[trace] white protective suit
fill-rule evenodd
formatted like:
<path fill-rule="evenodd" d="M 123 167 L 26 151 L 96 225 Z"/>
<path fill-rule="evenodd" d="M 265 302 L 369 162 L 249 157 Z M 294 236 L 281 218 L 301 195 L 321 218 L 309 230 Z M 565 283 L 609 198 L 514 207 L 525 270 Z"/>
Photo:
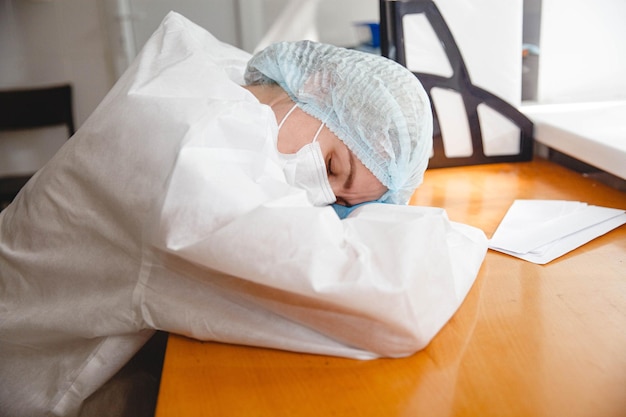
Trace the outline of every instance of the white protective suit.
<path fill-rule="evenodd" d="M 202 339 L 364 359 L 382 356 L 407 356 L 424 347 L 456 311 L 474 281 L 486 251 L 486 238 L 480 230 L 450 222 L 442 209 L 372 204 L 361 207 L 341 221 L 331 207 L 312 207 L 303 191 L 287 185 L 277 161 L 277 125 L 273 111 L 240 86 L 248 54 L 222 43 L 181 16 L 171 12 L 146 45 L 140 55 L 78 132 L 33 179 L 0 218 L 0 416 L 76 415 L 83 400 L 121 368 L 157 328 Z"/>

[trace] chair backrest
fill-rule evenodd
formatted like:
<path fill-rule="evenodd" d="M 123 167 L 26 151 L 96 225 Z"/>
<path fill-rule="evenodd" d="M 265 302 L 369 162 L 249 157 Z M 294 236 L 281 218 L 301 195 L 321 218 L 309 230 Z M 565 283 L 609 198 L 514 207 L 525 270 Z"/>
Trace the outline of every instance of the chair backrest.
<path fill-rule="evenodd" d="M 75 133 L 75 129 L 73 119 L 72 92 L 70 84 L 51 87 L 32 89 L 20 89 L 0 91 L 0 130 L 7 130 L 26 129 L 58 125 L 66 125 L 68 130 L 68 137 Z"/>
<path fill-rule="evenodd" d="M 72 91 L 70 84 L 50 87 L 33 89 L 17 89 L 0 91 L 0 131 L 10 131 L 64 125 L 67 129 L 69 139 L 75 132 L 73 116 Z M 8 205 L 30 178 L 31 174 L 21 174 L 0 178 L 0 211 Z"/>
<path fill-rule="evenodd" d="M 532 159 L 533 145 L 533 123 L 513 106 L 495 95 L 473 84 L 459 49 L 449 28 L 435 3 L 431 0 L 407 0 L 403 1 L 387 0 L 380 0 L 381 34 L 381 51 L 383 55 L 406 66 L 406 40 L 404 34 L 404 16 L 412 14 L 424 14 L 442 45 L 453 73 L 450 77 L 422 72 L 413 72 L 420 80 L 433 102 L 433 89 L 454 90 L 460 94 L 469 126 L 472 150 L 470 156 L 447 156 L 442 133 L 442 119 L 433 104 L 434 132 L 433 154 L 428 166 L 432 168 L 502 162 L 525 161 Z M 486 154 L 484 145 L 480 119 L 480 105 L 485 105 L 505 118 L 519 129 L 519 152 L 512 154 Z"/>

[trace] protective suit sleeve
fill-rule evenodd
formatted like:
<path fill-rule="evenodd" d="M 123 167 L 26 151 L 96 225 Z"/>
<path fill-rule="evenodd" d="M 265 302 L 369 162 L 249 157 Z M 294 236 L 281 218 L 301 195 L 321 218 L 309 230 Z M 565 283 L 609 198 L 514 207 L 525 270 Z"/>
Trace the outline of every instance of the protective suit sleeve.
<path fill-rule="evenodd" d="M 340 343 L 380 356 L 398 357 L 409 355 L 426 346 L 460 306 L 475 278 L 486 250 L 484 234 L 476 229 L 448 221 L 443 210 L 378 204 L 365 206 L 346 220 L 340 221 L 331 208 L 287 206 L 282 208 L 261 206 L 212 231 L 196 224 L 196 230 L 206 233 L 181 245 L 172 234 L 161 236 L 164 249 L 196 265 L 219 271 L 244 282 L 236 283 L 242 296 L 260 310 L 265 310 L 323 334 Z M 265 347 L 286 348 L 272 335 L 267 333 Z M 230 332 L 235 332 L 248 319 L 241 317 L 231 323 Z M 197 334 L 193 337 L 227 341 L 209 330 L 208 335 Z M 168 207 L 162 220 L 170 231 L 177 227 L 167 220 L 172 208 Z M 211 273 L 207 272 L 203 279 L 212 279 Z M 200 305 L 197 314 L 203 314 Z"/>
<path fill-rule="evenodd" d="M 329 337 L 342 345 L 354 347 L 373 356 L 406 356 L 424 347 L 456 311 L 474 281 L 486 251 L 486 239 L 482 232 L 472 227 L 450 222 L 443 209 L 368 203 L 354 210 L 347 219 L 341 220 L 331 207 L 314 207 L 308 202 L 305 191 L 287 185 L 271 153 L 255 152 L 243 145 L 244 138 L 263 130 L 259 127 L 252 126 L 249 135 L 237 135 L 239 149 L 216 149 L 205 133 L 190 138 L 178 156 L 161 211 L 157 215 L 150 240 L 158 248 L 204 270 L 196 275 L 199 280 L 214 281 L 212 285 L 237 287 L 238 298 L 246 300 L 247 313 L 231 316 L 227 335 L 217 332 L 208 320 L 205 328 L 195 326 L 191 335 L 195 338 L 248 343 L 235 335 L 244 333 L 251 315 L 262 310 Z M 191 332 L 186 323 L 198 321 L 188 316 L 209 314 L 200 301 L 194 310 L 187 306 L 185 320 L 175 321 L 176 311 L 159 311 L 148 297 L 142 301 L 152 324 L 177 323 L 166 331 Z M 274 334 L 261 335 L 257 333 L 254 343 L 277 348 L 289 348 Z M 221 132 L 227 135 L 229 130 L 223 117 L 220 121 Z M 250 121 L 254 119 L 254 111 L 238 114 Z M 274 134 L 269 123 L 267 135 Z"/>

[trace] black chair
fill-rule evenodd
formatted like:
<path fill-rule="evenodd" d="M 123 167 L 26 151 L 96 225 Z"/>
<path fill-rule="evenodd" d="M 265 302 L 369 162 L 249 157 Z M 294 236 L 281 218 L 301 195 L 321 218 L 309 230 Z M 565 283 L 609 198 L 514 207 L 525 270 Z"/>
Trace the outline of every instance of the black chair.
<path fill-rule="evenodd" d="M 403 16 L 424 13 L 443 47 L 453 72 L 450 77 L 433 74 L 414 72 L 423 85 L 432 101 L 432 88 L 439 88 L 457 91 L 461 96 L 468 119 L 473 152 L 470 156 L 456 157 L 446 157 L 440 123 L 435 107 L 433 106 L 434 129 L 433 138 L 433 154 L 428 165 L 432 168 L 502 162 L 527 161 L 532 159 L 533 149 L 533 134 L 534 128 L 532 122 L 512 105 L 491 93 L 472 84 L 469 74 L 459 49 L 450 30 L 435 3 L 431 0 L 380 0 L 380 11 L 381 51 L 382 55 L 406 66 L 405 46 Z M 517 126 L 520 133 L 519 153 L 510 155 L 485 155 L 478 111 L 479 104 L 486 105 L 500 114 Z"/>
<path fill-rule="evenodd" d="M 52 87 L 32 89 L 20 89 L 0 91 L 0 131 L 11 131 L 61 125 L 66 125 L 69 139 L 75 132 L 73 117 L 72 90 L 70 84 Z M 33 174 L 0 177 L 0 210 L 9 204 Z"/>

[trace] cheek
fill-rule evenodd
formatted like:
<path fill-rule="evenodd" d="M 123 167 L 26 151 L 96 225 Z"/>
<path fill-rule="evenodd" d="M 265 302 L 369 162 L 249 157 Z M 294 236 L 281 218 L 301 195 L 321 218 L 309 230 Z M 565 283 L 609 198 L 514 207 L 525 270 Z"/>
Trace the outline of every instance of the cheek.
<path fill-rule="evenodd" d="M 341 196 L 343 191 L 342 189 L 343 187 L 341 182 L 338 178 L 333 176 L 329 176 L 328 178 L 332 189 L 335 196 Z"/>
<path fill-rule="evenodd" d="M 280 153 L 293 154 L 312 141 L 316 131 L 319 126 L 319 122 L 310 116 L 302 117 L 295 117 L 293 113 L 280 130 L 278 134 L 277 147 Z"/>
<path fill-rule="evenodd" d="M 369 201 L 376 200 L 382 196 L 388 189 L 366 168 L 362 164 L 357 170 L 356 179 L 353 185 L 351 192 L 353 198 L 363 201 Z"/>
<path fill-rule="evenodd" d="M 279 152 L 286 154 L 294 154 L 309 142 L 303 133 L 298 129 L 291 129 L 283 127 L 278 135 L 277 146 Z"/>

